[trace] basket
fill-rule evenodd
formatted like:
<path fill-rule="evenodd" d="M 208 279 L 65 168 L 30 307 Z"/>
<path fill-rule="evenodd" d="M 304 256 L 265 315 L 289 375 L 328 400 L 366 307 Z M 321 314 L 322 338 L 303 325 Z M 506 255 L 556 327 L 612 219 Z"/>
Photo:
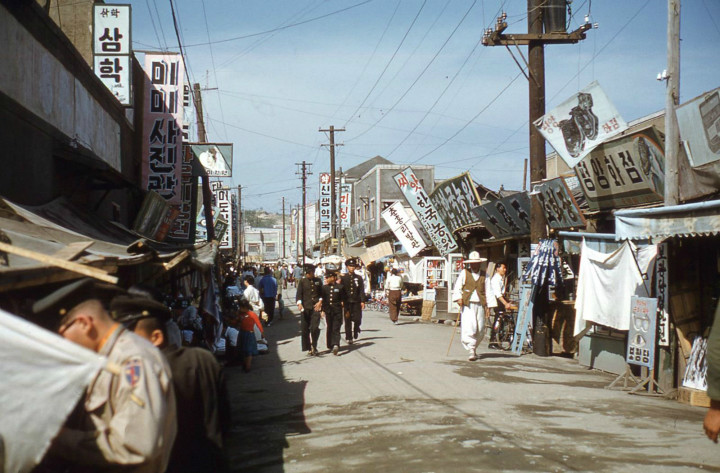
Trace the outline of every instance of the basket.
<path fill-rule="evenodd" d="M 428 321 L 432 319 L 432 317 L 436 302 L 434 301 L 424 300 L 422 304 L 421 320 Z"/>

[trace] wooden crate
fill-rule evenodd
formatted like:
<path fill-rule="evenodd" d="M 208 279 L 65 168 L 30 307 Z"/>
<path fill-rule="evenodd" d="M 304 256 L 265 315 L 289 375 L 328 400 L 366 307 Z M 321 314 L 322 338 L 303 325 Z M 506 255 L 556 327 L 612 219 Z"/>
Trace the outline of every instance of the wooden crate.
<path fill-rule="evenodd" d="M 678 388 L 678 401 L 682 402 L 682 403 L 700 407 L 710 407 L 710 399 L 708 396 L 706 391 L 683 387 Z"/>

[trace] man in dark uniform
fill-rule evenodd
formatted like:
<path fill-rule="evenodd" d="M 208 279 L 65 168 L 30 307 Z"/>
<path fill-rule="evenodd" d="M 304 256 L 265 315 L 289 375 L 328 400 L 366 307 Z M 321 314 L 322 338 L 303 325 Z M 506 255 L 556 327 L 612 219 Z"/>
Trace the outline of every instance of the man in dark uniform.
<path fill-rule="evenodd" d="M 337 280 L 335 272 L 337 268 L 328 264 L 326 267 L 325 284 L 322 288 L 322 316 L 326 319 L 327 327 L 327 332 L 326 337 L 328 349 L 331 349 L 333 354 L 337 356 L 339 351 L 340 337 L 340 330 L 343 319 L 343 310 L 347 300 L 347 292 L 344 286 Z"/>
<path fill-rule="evenodd" d="M 115 297 L 110 304 L 110 311 L 113 318 L 141 337 L 146 339 L 162 351 L 169 363 L 172 375 L 176 399 L 178 430 L 166 473 L 211 471 L 224 473 L 228 468 L 223 451 L 223 439 L 230 424 L 230 408 L 222 368 L 212 354 L 205 349 L 193 347 L 179 347 L 168 343 L 166 324 L 171 316 L 170 310 L 162 304 L 146 296 L 132 295 Z"/>
<path fill-rule="evenodd" d="M 319 326 L 321 315 L 320 315 L 322 295 L 322 281 L 314 276 L 315 269 L 314 265 L 307 264 L 304 269 L 305 277 L 297 281 L 296 303 L 301 314 L 301 345 L 302 351 L 308 351 L 310 356 L 314 356 L 318 354 L 317 348 L 320 332 Z"/>
<path fill-rule="evenodd" d="M 364 310 L 365 304 L 364 280 L 361 276 L 354 273 L 358 266 L 356 259 L 350 258 L 345 262 L 348 271 L 349 272 L 341 277 L 341 282 L 347 291 L 348 299 L 345 309 L 345 337 L 348 344 L 352 344 L 354 339 L 357 339 L 361 331 L 362 314 L 362 310 Z"/>

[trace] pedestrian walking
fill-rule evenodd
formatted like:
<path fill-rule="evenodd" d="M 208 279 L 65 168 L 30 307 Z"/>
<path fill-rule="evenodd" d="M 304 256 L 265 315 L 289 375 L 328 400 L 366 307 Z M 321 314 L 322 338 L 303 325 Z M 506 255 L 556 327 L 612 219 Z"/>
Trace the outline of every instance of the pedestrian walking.
<path fill-rule="evenodd" d="M 505 299 L 505 276 L 508 268 L 504 262 L 500 262 L 496 264 L 494 273 L 487 288 L 486 297 L 488 310 L 492 310 L 494 317 L 492 323 L 489 343 L 488 347 L 492 349 L 501 349 L 497 339 L 497 332 L 499 328 L 499 321 L 506 311 L 513 308 L 512 304 Z"/>
<path fill-rule="evenodd" d="M 485 322 L 484 307 L 486 302 L 485 289 L 485 277 L 481 272 L 481 263 L 486 262 L 487 258 L 481 258 L 476 250 L 469 254 L 468 258 L 463 263 L 467 266 L 460 273 L 453 289 L 453 298 L 459 305 L 461 309 L 461 343 L 468 353 L 468 360 L 473 361 L 477 359 L 476 348 L 485 336 Z"/>
<path fill-rule="evenodd" d="M 397 324 L 399 318 L 402 296 L 402 291 L 404 284 L 402 278 L 398 275 L 398 271 L 394 267 L 385 282 L 385 290 L 389 306 L 389 316 L 393 324 Z"/>
<path fill-rule="evenodd" d="M 322 288 L 322 317 L 325 318 L 327 326 L 326 333 L 326 340 L 328 349 L 337 356 L 339 352 L 340 338 L 340 332 L 343 319 L 344 307 L 347 300 L 347 293 L 345 287 L 337 280 L 335 272 L 336 268 L 328 264 L 326 268 L 325 279 L 325 284 Z"/>
<path fill-rule="evenodd" d="M 292 277 L 287 264 L 283 264 L 282 267 L 281 271 L 281 275 L 283 280 L 282 286 L 285 291 L 288 287 L 288 283 L 291 278 Z"/>
<path fill-rule="evenodd" d="M 264 309 L 268 317 L 267 326 L 271 326 L 274 318 L 275 306 L 278 293 L 278 288 L 277 281 L 273 276 L 270 267 L 265 267 L 265 274 L 260 282 L 260 286 L 259 291 L 264 305 Z"/>
<path fill-rule="evenodd" d="M 177 429 L 175 397 L 168 363 L 160 351 L 112 319 L 106 308 L 112 291 L 105 285 L 86 278 L 64 286 L 34 304 L 33 311 L 49 317 L 60 317 L 58 334 L 107 358 L 110 364 L 119 367 L 117 374 L 101 369 L 87 388 L 84 399 L 77 407 L 53 442 L 47 454 L 49 464 L 65 463 L 72 471 L 93 471 L 100 472 L 126 470 L 141 473 L 162 472 L 166 470 Z"/>
<path fill-rule="evenodd" d="M 358 266 L 356 258 L 349 258 L 345 263 L 348 272 L 339 279 L 345 288 L 347 295 L 347 301 L 344 309 L 345 321 L 345 338 L 348 344 L 353 344 L 354 340 L 358 338 L 361 332 L 362 312 L 365 307 L 365 302 L 366 298 L 364 288 L 364 281 L 362 277 L 354 272 Z"/>
<path fill-rule="evenodd" d="M 314 356 L 318 354 L 317 347 L 320 334 L 320 324 L 322 305 L 322 282 L 314 276 L 314 266 L 309 264 L 305 266 L 305 277 L 298 280 L 297 283 L 296 302 L 301 315 L 301 349 L 308 352 L 310 356 Z"/>
<path fill-rule="evenodd" d="M 167 323 L 171 314 L 164 305 L 148 297 L 135 295 L 114 297 L 110 305 L 111 316 L 129 330 L 150 342 L 161 351 L 168 361 L 171 370 L 176 401 L 176 412 L 178 429 L 166 473 L 189 473 L 201 471 L 225 472 L 229 469 L 223 450 L 224 440 L 231 424 L 231 411 L 222 367 L 210 352 L 202 348 L 173 346 L 168 342 Z"/>
<path fill-rule="evenodd" d="M 297 287 L 303 276 L 303 268 L 301 268 L 300 263 L 293 268 L 293 284 L 296 288 Z"/>

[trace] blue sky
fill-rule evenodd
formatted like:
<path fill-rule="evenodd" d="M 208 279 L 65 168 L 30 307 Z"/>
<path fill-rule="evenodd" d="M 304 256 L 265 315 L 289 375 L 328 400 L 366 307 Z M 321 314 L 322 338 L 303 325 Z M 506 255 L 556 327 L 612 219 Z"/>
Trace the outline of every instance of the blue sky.
<path fill-rule="evenodd" d="M 210 89 L 203 93 L 209 141 L 234 143 L 233 175 L 227 185 L 243 185 L 243 207 L 280 210 L 283 195 L 288 206 L 300 203 L 301 196 L 295 163 L 304 160 L 312 164 L 308 198 L 316 198 L 318 173 L 329 170 L 328 137 L 317 129 L 333 126 L 347 130 L 336 134 L 338 167 L 347 169 L 378 154 L 398 163 L 435 164 L 437 178 L 448 178 L 470 169 L 473 179 L 491 188 L 522 188 L 523 160 L 528 157 L 527 82 L 505 47 L 485 47 L 478 43 L 485 28 L 493 26 L 500 11 L 508 13 L 508 33 L 527 32 L 526 0 L 266 0 L 175 0 L 181 35 L 192 80 Z M 665 108 L 665 83 L 655 79 L 666 66 L 667 1 L 663 0 L 573 0 L 570 29 L 578 28 L 588 14 L 591 23 L 599 23 L 581 44 L 546 46 L 546 101 L 548 111 L 592 81 L 597 80 L 627 122 Z M 720 85 L 720 0 L 685 0 L 681 16 L 681 103 Z M 139 50 L 178 50 L 169 2 L 158 0 L 133 1 L 133 46 Z"/>

